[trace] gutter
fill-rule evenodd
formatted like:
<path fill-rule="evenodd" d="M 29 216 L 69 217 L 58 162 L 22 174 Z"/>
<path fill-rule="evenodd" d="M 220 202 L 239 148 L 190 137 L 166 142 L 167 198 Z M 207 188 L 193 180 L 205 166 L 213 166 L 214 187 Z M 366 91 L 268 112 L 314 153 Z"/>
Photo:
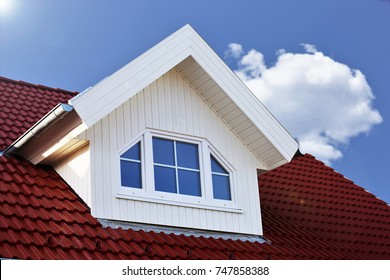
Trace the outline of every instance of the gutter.
<path fill-rule="evenodd" d="M 8 155 L 12 154 L 16 150 L 22 147 L 26 143 L 35 137 L 39 137 L 42 132 L 43 132 L 57 121 L 61 119 L 66 115 L 73 110 L 73 106 L 64 103 L 60 103 L 55 106 L 52 110 L 43 117 L 35 124 L 21 136 L 8 147 L 3 151 L 3 154 Z"/>

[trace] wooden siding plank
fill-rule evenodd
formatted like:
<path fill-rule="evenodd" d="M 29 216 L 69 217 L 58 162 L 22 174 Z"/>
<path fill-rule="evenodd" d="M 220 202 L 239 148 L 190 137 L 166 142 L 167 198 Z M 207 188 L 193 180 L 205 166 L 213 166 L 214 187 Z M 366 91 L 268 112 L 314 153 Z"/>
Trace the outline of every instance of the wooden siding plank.
<path fill-rule="evenodd" d="M 176 66 L 175 69 L 176 69 L 180 72 L 186 72 L 186 69 L 195 63 L 196 64 L 193 58 L 192 57 L 188 57 L 185 59 Z M 187 71 L 188 73 L 188 70 Z"/>
<path fill-rule="evenodd" d="M 199 108 L 198 101 L 201 102 L 203 102 L 201 97 L 200 97 L 196 91 L 191 88 L 191 91 L 189 96 L 190 98 L 192 115 L 193 129 L 193 135 L 197 136 L 201 136 L 200 133 L 199 114 Z"/>
<path fill-rule="evenodd" d="M 228 123 L 230 127 L 236 127 L 236 126 L 241 124 L 247 120 L 246 116 L 243 114 L 242 114 L 237 117 L 233 119 Z"/>
<path fill-rule="evenodd" d="M 150 85 L 151 91 L 151 102 L 152 112 L 151 110 L 152 116 L 152 127 L 158 128 L 160 125 L 159 111 L 160 111 L 158 100 L 157 87 L 157 80 Z"/>
<path fill-rule="evenodd" d="M 136 95 L 131 99 L 130 100 L 130 115 L 131 121 L 127 124 L 130 125 L 131 131 L 131 139 L 129 139 L 129 141 L 135 138 L 138 133 L 139 129 L 139 117 L 138 104 L 137 100 L 138 96 Z"/>
<path fill-rule="evenodd" d="M 246 129 L 242 131 L 238 134 L 239 136 L 243 141 L 245 143 L 249 144 L 258 139 L 263 137 L 265 136 L 260 133 L 259 133 L 255 126 L 251 126 Z"/>
<path fill-rule="evenodd" d="M 184 89 L 184 84 L 183 80 L 179 74 L 175 73 L 175 77 L 177 85 L 177 90 L 178 106 L 179 104 L 178 111 L 178 132 L 182 133 L 186 133 L 186 117 L 185 108 Z"/>
<path fill-rule="evenodd" d="M 194 72 L 198 70 L 200 67 L 198 63 L 197 63 L 192 59 L 191 63 L 186 67 L 179 67 L 180 71 L 183 75 L 183 76 L 187 78 L 189 76 Z"/>
<path fill-rule="evenodd" d="M 264 153 L 265 152 L 271 150 L 275 149 L 274 148 L 271 143 L 270 143 L 267 141 L 262 141 L 258 140 L 251 144 L 250 146 L 256 154 Z"/>
<path fill-rule="evenodd" d="M 203 74 L 199 77 L 191 82 L 192 86 L 196 89 L 198 90 L 199 87 L 211 80 L 210 76 L 207 73 L 203 72 Z"/>
<path fill-rule="evenodd" d="M 125 136 L 124 119 L 124 104 L 121 105 L 121 106 L 116 109 L 116 115 L 117 133 L 117 147 L 120 148 L 124 146 L 126 142 Z M 127 103 L 126 101 L 125 105 Z"/>
<path fill-rule="evenodd" d="M 203 74 L 204 76 L 204 70 L 200 67 L 198 66 L 193 72 L 188 75 L 185 75 L 186 79 L 189 81 L 191 81 L 191 83 L 202 76 Z"/>
<path fill-rule="evenodd" d="M 203 99 L 207 101 L 215 95 L 222 91 L 218 85 L 216 84 L 209 89 L 204 91 L 199 91 L 199 92 L 203 98 Z"/>
<path fill-rule="evenodd" d="M 157 89 L 156 93 L 155 93 L 158 99 L 158 104 L 159 112 L 158 117 L 160 122 L 159 123 L 159 128 L 165 130 L 167 129 L 166 111 L 166 109 L 167 111 L 165 99 L 166 101 L 165 94 L 164 82 L 164 78 L 162 75 L 157 81 Z"/>
<path fill-rule="evenodd" d="M 249 120 L 248 120 L 244 122 L 234 128 L 235 132 L 238 134 L 239 134 L 243 131 L 245 131 L 245 130 L 254 126 L 252 122 Z"/>
<path fill-rule="evenodd" d="M 227 97 L 225 97 L 219 101 L 214 104 L 213 107 L 214 110 L 219 113 L 220 110 L 224 108 L 230 104 L 232 104 L 230 98 L 226 96 Z"/>
<path fill-rule="evenodd" d="M 211 106 L 213 107 L 214 105 L 222 100 L 226 97 L 224 93 L 222 92 L 224 91 L 221 91 L 219 92 L 213 96 L 211 98 L 207 99 L 207 101 L 210 105 Z"/>
<path fill-rule="evenodd" d="M 145 108 L 144 106 L 145 114 L 145 123 L 147 127 L 153 127 L 152 115 L 152 111 L 151 94 L 151 88 L 152 87 L 148 86 L 143 90 L 144 93 L 144 97 L 145 103 L 144 102 Z"/>
<path fill-rule="evenodd" d="M 123 105 L 123 128 L 124 132 L 125 144 L 131 141 L 132 137 L 131 120 L 131 106 L 130 101 L 126 101 Z M 119 115 L 118 117 L 120 117 Z"/>
<path fill-rule="evenodd" d="M 171 83 L 171 79 L 172 71 L 176 73 L 176 70 L 171 70 L 171 71 L 165 74 L 164 77 L 164 90 L 165 96 L 164 94 L 165 99 L 166 115 L 166 128 L 169 132 L 173 130 L 173 111 Z"/>
<path fill-rule="evenodd" d="M 229 103 L 225 106 L 222 108 L 218 109 L 218 113 L 221 117 L 226 115 L 231 112 L 235 110 L 238 107 L 232 102 Z"/>
<path fill-rule="evenodd" d="M 253 139 L 248 139 L 249 146 L 251 146 L 256 147 L 255 148 L 263 145 L 267 143 L 268 141 L 266 137 L 264 136 L 260 137 L 255 137 L 257 138 L 252 140 L 254 141 L 250 141 Z"/>
<path fill-rule="evenodd" d="M 225 115 L 221 115 L 221 116 L 226 122 L 227 123 L 228 123 L 231 127 L 230 122 L 236 118 L 237 118 L 243 115 L 243 112 L 238 108 L 234 109 L 234 110 L 229 112 Z"/>
<path fill-rule="evenodd" d="M 196 88 L 199 93 L 201 94 L 210 90 L 212 87 L 217 86 L 215 82 L 215 81 L 210 78 L 208 78 L 210 79 L 206 81 L 201 85 Z"/>
<path fill-rule="evenodd" d="M 184 87 L 183 92 L 183 97 L 185 105 L 186 121 L 186 133 L 190 135 L 194 135 L 193 128 L 193 119 L 192 108 L 194 104 L 192 104 L 192 100 L 191 96 L 194 95 L 193 89 L 190 86 L 187 82 L 178 75 L 181 79 L 183 83 Z"/>
<path fill-rule="evenodd" d="M 107 175 L 104 169 L 103 164 L 104 163 L 103 152 L 104 149 L 102 137 L 102 122 L 98 122 L 94 127 L 94 138 L 91 142 L 94 147 L 94 172 L 91 174 L 96 178 L 95 183 L 97 183 L 91 187 L 95 188 L 94 195 L 94 199 L 96 203 L 95 208 L 91 208 L 97 212 L 94 213 L 96 217 L 104 217 L 105 209 L 106 205 L 104 204 L 104 200 L 105 196 L 104 195 L 104 184 L 102 184 L 103 180 L 103 174 Z"/>
<path fill-rule="evenodd" d="M 102 134 L 103 153 L 103 164 L 104 172 L 109 176 L 103 176 L 104 192 L 115 193 L 116 189 L 112 189 L 112 168 L 114 168 L 113 164 L 114 164 L 116 156 L 116 139 L 117 135 L 116 130 L 116 126 L 114 113 L 111 113 L 102 119 L 102 129 L 105 133 Z M 112 206 L 112 200 L 107 194 L 104 198 L 103 203 L 105 204 L 105 208 L 104 217 L 108 217 L 112 215 L 113 211 Z"/>
<path fill-rule="evenodd" d="M 141 132 L 146 126 L 145 114 L 145 95 L 143 91 L 141 91 L 141 92 L 137 94 L 138 115 L 138 120 L 139 124 L 138 126 L 140 131 L 137 132 L 137 134 Z"/>

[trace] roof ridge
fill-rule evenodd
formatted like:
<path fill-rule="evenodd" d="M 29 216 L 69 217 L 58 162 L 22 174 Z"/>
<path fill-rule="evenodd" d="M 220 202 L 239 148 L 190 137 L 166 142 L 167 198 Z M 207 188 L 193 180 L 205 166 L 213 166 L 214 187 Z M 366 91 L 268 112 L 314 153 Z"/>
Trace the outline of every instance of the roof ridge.
<path fill-rule="evenodd" d="M 80 92 L 76 91 L 72 91 L 59 88 L 56 88 L 43 85 L 39 84 L 35 84 L 20 80 L 16 80 L 2 76 L 0 76 L 0 81 L 2 80 L 6 82 L 32 87 L 49 90 L 53 91 L 57 91 L 62 92 L 68 94 L 72 94 L 72 96 L 76 95 Z"/>

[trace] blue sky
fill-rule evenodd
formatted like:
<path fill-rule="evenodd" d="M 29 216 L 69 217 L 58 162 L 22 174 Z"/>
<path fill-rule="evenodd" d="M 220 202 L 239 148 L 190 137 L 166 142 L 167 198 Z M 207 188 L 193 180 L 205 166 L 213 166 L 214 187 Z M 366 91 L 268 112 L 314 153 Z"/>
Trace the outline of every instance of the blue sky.
<path fill-rule="evenodd" d="M 271 111 L 302 143 L 302 147 L 328 163 L 338 171 L 385 201 L 390 202 L 390 185 L 388 177 L 390 162 L 390 127 L 388 123 L 390 103 L 390 1 L 385 0 L 255 1 L 194 1 L 48 0 L 9 0 L 9 9 L 0 8 L 0 75 L 14 79 L 77 91 L 83 90 L 111 74 L 184 25 L 189 23 L 263 101 Z"/>

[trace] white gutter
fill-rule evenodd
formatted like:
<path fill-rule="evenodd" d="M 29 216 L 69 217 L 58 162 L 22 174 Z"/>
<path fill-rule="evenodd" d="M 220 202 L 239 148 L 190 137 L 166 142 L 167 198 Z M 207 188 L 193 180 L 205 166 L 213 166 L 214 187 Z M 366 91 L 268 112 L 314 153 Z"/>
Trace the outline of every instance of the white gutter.
<path fill-rule="evenodd" d="M 12 154 L 16 149 L 18 149 L 33 138 L 35 137 L 39 137 L 42 132 L 52 125 L 57 121 L 73 110 L 73 106 L 68 104 L 60 103 L 55 107 L 28 130 L 8 147 L 3 151 L 3 154 L 8 155 Z"/>

